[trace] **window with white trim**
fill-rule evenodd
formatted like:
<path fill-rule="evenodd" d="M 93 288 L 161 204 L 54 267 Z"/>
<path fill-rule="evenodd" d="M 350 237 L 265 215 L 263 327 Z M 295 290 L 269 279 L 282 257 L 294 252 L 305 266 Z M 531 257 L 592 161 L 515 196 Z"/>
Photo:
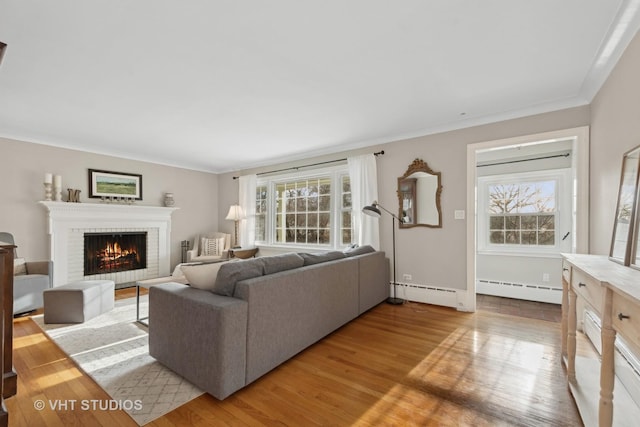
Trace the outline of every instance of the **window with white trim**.
<path fill-rule="evenodd" d="M 340 226 L 341 246 L 347 246 L 353 243 L 352 216 L 352 200 L 351 185 L 349 175 L 341 175 L 341 188 L 342 186 L 341 199 Z"/>
<path fill-rule="evenodd" d="M 478 179 L 478 244 L 480 250 L 495 251 L 540 252 L 556 252 L 563 251 L 567 245 L 565 241 L 570 245 L 571 239 L 567 239 L 571 226 L 571 197 L 567 172 L 562 170 L 531 172 L 483 177 Z"/>
<path fill-rule="evenodd" d="M 267 198 L 267 186 L 258 184 L 256 187 L 256 199 L 255 222 L 255 237 L 256 241 L 266 241 L 266 228 Z"/>
<path fill-rule="evenodd" d="M 257 183 L 256 192 L 256 243 L 261 244 L 279 246 L 297 246 L 336 249 L 350 245 L 353 234 L 351 227 L 351 195 L 350 182 L 346 165 L 303 173 L 297 173 L 260 178 Z"/>

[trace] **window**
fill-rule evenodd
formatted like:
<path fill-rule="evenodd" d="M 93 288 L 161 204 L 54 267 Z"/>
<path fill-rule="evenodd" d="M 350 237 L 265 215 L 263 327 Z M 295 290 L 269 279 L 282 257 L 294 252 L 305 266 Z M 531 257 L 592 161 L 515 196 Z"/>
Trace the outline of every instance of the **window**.
<path fill-rule="evenodd" d="M 518 184 L 497 184 L 489 185 L 488 191 L 489 225 L 490 244 L 533 245 L 555 245 L 556 181 L 542 181 L 526 182 Z"/>
<path fill-rule="evenodd" d="M 328 245 L 331 241 L 331 179 L 327 177 L 304 179 L 276 184 L 275 189 L 276 212 L 275 219 L 276 242 L 281 243 L 315 244 Z"/>
<path fill-rule="evenodd" d="M 255 235 L 256 241 L 262 241 L 266 240 L 266 224 L 267 202 L 267 185 L 256 185 L 256 206 L 255 229 Z"/>
<path fill-rule="evenodd" d="M 567 250 L 566 245 L 571 239 L 566 240 L 571 229 L 571 196 L 567 194 L 569 181 L 566 171 L 556 170 L 555 171 L 531 172 L 483 177 L 478 179 L 478 245 L 480 250 L 496 251 L 545 252 L 556 252 Z"/>
<path fill-rule="evenodd" d="M 336 248 L 349 245 L 353 234 L 351 228 L 351 193 L 349 177 L 345 166 L 312 173 L 302 174 L 298 173 L 259 180 L 256 189 L 256 241 L 263 244 Z"/>

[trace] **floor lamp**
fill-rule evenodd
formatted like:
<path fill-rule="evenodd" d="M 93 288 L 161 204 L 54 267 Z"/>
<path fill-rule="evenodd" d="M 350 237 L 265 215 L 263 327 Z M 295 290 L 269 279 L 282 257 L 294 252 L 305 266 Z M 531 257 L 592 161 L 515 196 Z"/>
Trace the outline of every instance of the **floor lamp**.
<path fill-rule="evenodd" d="M 392 216 L 393 256 L 393 296 L 388 298 L 385 302 L 396 305 L 403 304 L 404 300 L 396 297 L 396 287 L 397 283 L 396 276 L 396 253 L 395 244 L 396 240 L 395 235 L 395 221 L 398 220 L 400 224 L 404 222 L 401 218 L 389 211 L 375 201 L 371 205 L 363 207 L 362 211 L 365 214 L 377 218 L 381 218 L 381 209 Z"/>

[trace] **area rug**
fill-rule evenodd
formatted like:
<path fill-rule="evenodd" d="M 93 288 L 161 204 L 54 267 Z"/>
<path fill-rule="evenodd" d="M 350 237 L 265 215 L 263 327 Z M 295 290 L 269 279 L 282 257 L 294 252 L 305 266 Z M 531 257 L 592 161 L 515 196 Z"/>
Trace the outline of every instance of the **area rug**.
<path fill-rule="evenodd" d="M 116 300 L 113 310 L 81 324 L 44 324 L 42 315 L 31 317 L 49 337 L 69 356 L 76 362 L 83 371 L 97 382 L 114 401 L 104 404 L 117 404 L 125 411 L 140 425 L 144 425 L 203 394 L 201 390 L 159 363 L 149 355 L 147 328 L 136 322 L 136 298 Z M 146 296 L 140 303 L 140 313 L 147 313 L 148 305 Z"/>

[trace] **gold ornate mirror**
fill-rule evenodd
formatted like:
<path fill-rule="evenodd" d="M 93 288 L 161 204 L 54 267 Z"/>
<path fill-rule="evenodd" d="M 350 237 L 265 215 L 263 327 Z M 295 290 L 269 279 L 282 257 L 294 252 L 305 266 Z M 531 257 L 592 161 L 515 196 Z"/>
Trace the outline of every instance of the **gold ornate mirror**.
<path fill-rule="evenodd" d="M 398 178 L 398 184 L 399 216 L 402 220 L 399 226 L 401 228 L 408 228 L 420 226 L 435 228 L 442 228 L 442 222 L 441 203 L 440 198 L 442 189 L 441 180 L 441 173 L 433 171 L 422 159 L 415 159 L 409 166 L 404 175 Z"/>

